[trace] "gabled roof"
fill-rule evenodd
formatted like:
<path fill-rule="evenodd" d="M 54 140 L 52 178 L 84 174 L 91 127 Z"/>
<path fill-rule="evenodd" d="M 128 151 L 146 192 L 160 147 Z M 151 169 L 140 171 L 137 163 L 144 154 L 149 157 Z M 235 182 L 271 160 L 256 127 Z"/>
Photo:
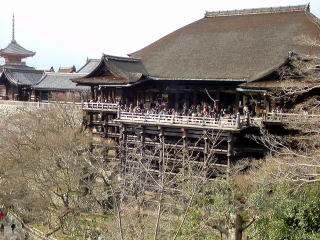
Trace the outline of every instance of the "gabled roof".
<path fill-rule="evenodd" d="M 87 59 L 87 60 L 86 64 L 79 69 L 78 72 L 79 73 L 87 74 L 91 72 L 98 66 L 101 61 L 101 59 Z"/>
<path fill-rule="evenodd" d="M 304 35 L 312 39 L 319 38 L 320 32 L 319 27 L 315 21 L 315 17 L 309 12 L 309 4 L 303 6 L 241 10 L 221 12 L 207 12 L 204 18 L 190 24 L 162 38 L 148 46 L 129 55 L 140 59 L 151 78 L 168 79 L 218 79 L 251 81 L 266 71 L 282 64 L 290 51 L 301 53 L 314 53 L 309 47 L 298 45 L 296 41 L 297 37 Z"/>
<path fill-rule="evenodd" d="M 139 81 L 142 77 L 148 75 L 143 65 L 139 59 L 135 58 L 122 57 L 114 56 L 104 54 L 98 66 L 85 76 L 81 78 L 74 79 L 73 81 L 79 84 L 88 85 L 119 85 L 131 84 Z"/>
<path fill-rule="evenodd" d="M 37 83 L 43 77 L 44 73 L 44 71 L 41 71 L 33 69 L 10 68 L 5 67 L 3 73 L 7 79 L 9 81 L 13 84 L 23 86 L 31 86 Z"/>
<path fill-rule="evenodd" d="M 83 74 L 75 73 L 63 73 L 47 72 L 37 84 L 33 86 L 34 89 L 39 90 L 46 90 L 67 91 L 82 91 L 89 90 L 89 88 L 87 87 L 81 86 L 77 86 L 76 83 L 72 82 L 72 79 L 75 78 L 84 76 Z"/>
<path fill-rule="evenodd" d="M 58 72 L 61 73 L 72 73 L 76 72 L 76 69 L 74 65 L 70 67 L 59 67 Z"/>
<path fill-rule="evenodd" d="M 10 43 L 6 48 L 0 50 L 0 56 L 11 56 L 9 55 L 19 56 L 23 58 L 26 57 L 30 57 L 35 55 L 35 52 L 30 51 L 24 48 L 16 42 L 17 41 L 13 39 Z"/>

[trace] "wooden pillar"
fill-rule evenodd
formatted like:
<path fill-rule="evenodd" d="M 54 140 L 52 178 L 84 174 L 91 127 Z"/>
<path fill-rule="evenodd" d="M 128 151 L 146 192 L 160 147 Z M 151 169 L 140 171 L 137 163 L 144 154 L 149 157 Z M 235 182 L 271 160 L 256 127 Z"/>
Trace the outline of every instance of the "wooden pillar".
<path fill-rule="evenodd" d="M 94 100 L 95 100 L 95 97 L 94 94 L 95 96 L 94 91 L 94 86 L 91 86 L 91 99 Z"/>
<path fill-rule="evenodd" d="M 175 100 L 174 105 L 175 110 L 178 110 L 179 106 L 179 100 L 178 102 L 179 98 L 179 93 L 176 92 L 174 96 L 174 102 Z"/>
<path fill-rule="evenodd" d="M 240 94 L 237 90 L 236 92 L 236 96 L 235 105 L 234 113 L 237 113 L 239 109 L 240 99 Z"/>
<path fill-rule="evenodd" d="M 88 111 L 89 119 L 89 124 L 91 127 L 93 120 L 93 113 L 89 112 Z"/>
<path fill-rule="evenodd" d="M 220 94 L 221 96 L 221 90 L 219 87 L 216 91 L 216 98 L 215 99 L 220 101 L 221 104 Z"/>
<path fill-rule="evenodd" d="M 187 133 L 187 129 L 183 128 L 182 129 L 183 148 L 183 161 L 184 163 L 187 159 L 188 161 L 188 144 Z"/>
<path fill-rule="evenodd" d="M 203 151 L 204 157 L 204 165 L 207 165 L 208 157 L 208 138 L 206 137 L 204 137 L 204 153 Z"/>
<path fill-rule="evenodd" d="M 119 149 L 118 156 L 120 157 L 121 171 L 124 175 L 125 171 L 126 163 L 126 138 L 127 140 L 126 126 L 123 124 L 121 124 L 119 134 L 120 132 L 119 141 Z"/>
<path fill-rule="evenodd" d="M 196 105 L 197 103 L 197 93 L 195 90 L 193 93 L 193 105 Z"/>
<path fill-rule="evenodd" d="M 228 145 L 227 154 L 227 164 L 229 170 L 231 167 L 232 162 L 234 154 L 234 144 L 233 133 L 231 132 L 229 132 L 227 141 Z"/>
<path fill-rule="evenodd" d="M 107 137 L 108 133 L 108 118 L 106 114 L 104 114 L 102 115 L 103 119 L 102 118 L 103 122 L 103 125 L 104 137 Z"/>
<path fill-rule="evenodd" d="M 141 125 L 140 124 L 141 131 L 139 133 L 140 142 L 141 146 L 140 145 L 141 149 L 141 155 L 143 156 L 145 152 L 145 127 Z"/>
<path fill-rule="evenodd" d="M 164 137 L 164 131 L 163 127 L 159 127 L 159 140 L 160 146 L 159 163 L 159 169 L 160 169 L 159 173 L 162 173 L 160 172 L 164 171 L 163 167 L 165 154 L 164 152 L 165 148 Z"/>
<path fill-rule="evenodd" d="M 247 96 L 243 95 L 243 106 L 245 106 L 247 104 L 248 98 Z"/>
<path fill-rule="evenodd" d="M 145 144 L 145 127 L 143 126 L 139 126 L 141 127 L 140 136 L 140 141 L 143 148 Z"/>

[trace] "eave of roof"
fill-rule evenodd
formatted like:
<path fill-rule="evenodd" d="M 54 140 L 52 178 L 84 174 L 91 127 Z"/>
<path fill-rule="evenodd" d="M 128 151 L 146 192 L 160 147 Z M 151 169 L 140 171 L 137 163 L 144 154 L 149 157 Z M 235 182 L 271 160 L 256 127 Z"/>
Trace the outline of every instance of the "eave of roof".
<path fill-rule="evenodd" d="M 20 86 L 29 86 L 29 87 L 35 84 L 41 79 L 42 79 L 45 73 L 44 71 L 41 71 L 33 69 L 18 69 L 8 68 L 4 68 L 4 70 L 3 72 L 8 81 L 15 85 Z M 18 79 L 17 77 L 18 74 Z"/>
<path fill-rule="evenodd" d="M 208 81 L 217 82 L 236 82 L 241 83 L 246 82 L 246 79 L 228 79 L 222 78 L 212 79 L 200 78 L 202 79 L 194 78 L 169 78 L 159 77 L 147 76 L 148 79 L 158 81 L 197 81 L 210 82 Z"/>
<path fill-rule="evenodd" d="M 4 56 L 2 57 L 9 56 L 18 56 L 22 58 L 34 56 L 37 53 L 28 50 L 24 48 L 15 41 L 17 40 L 12 40 L 9 45 L 5 48 L 0 50 L 0 56 Z"/>

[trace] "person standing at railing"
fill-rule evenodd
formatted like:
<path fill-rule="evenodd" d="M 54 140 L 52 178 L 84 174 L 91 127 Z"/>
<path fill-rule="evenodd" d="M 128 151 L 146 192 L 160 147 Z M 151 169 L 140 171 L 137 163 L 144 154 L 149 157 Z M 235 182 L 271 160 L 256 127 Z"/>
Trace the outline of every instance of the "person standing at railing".
<path fill-rule="evenodd" d="M 5 224 L 1 223 L 0 228 L 0 235 L 3 236 L 4 236 L 4 225 Z"/>

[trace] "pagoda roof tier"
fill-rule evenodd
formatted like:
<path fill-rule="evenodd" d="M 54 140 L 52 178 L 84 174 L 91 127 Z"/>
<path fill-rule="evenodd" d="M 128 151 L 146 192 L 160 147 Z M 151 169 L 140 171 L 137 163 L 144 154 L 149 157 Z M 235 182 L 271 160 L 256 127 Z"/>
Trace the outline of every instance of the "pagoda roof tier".
<path fill-rule="evenodd" d="M 1 57 L 12 56 L 18 56 L 22 58 L 34 56 L 36 53 L 32 51 L 27 50 L 17 43 L 17 41 L 13 39 L 10 43 L 6 48 L 0 50 L 0 55 Z"/>

